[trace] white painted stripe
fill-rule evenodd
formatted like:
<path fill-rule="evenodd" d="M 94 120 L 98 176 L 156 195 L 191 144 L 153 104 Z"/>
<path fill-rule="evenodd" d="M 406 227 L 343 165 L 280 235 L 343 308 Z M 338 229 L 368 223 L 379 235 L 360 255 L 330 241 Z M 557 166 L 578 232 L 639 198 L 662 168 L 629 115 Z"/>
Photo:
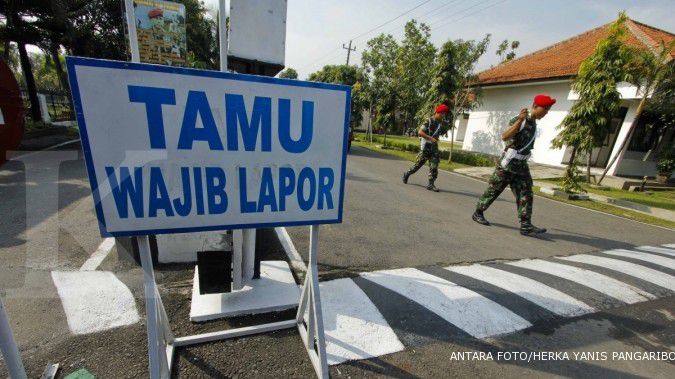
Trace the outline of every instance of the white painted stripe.
<path fill-rule="evenodd" d="M 568 257 L 559 257 L 558 259 L 580 262 L 607 268 L 624 273 L 649 282 L 668 289 L 675 291 L 675 277 L 643 266 L 615 259 L 601 257 L 582 254 Z"/>
<path fill-rule="evenodd" d="M 675 244 L 664 244 L 663 246 L 667 248 L 674 249 L 675 249 Z"/>
<path fill-rule="evenodd" d="M 517 331 L 532 326 L 529 322 L 502 306 L 472 291 L 448 281 L 412 268 L 389 270 L 361 274 L 363 277 L 400 294 L 418 303 L 467 333 L 477 338 L 483 338 Z"/>
<path fill-rule="evenodd" d="M 352 360 L 364 359 L 392 353 L 404 350 L 404 346 L 376 307 L 362 290 L 350 279 L 339 279 L 320 283 L 320 289 L 321 295 L 328 364 L 333 365 Z"/>
<path fill-rule="evenodd" d="M 460 274 L 468 276 L 504 289 L 528 300 L 561 316 L 572 317 L 595 312 L 594 308 L 558 290 L 526 277 L 509 272 L 486 266 L 476 265 L 470 266 L 454 266 L 446 267 L 446 269 Z"/>
<path fill-rule="evenodd" d="M 606 295 L 626 303 L 631 304 L 645 301 L 655 298 L 655 296 L 640 289 L 610 277 L 588 270 L 560 263 L 536 259 L 534 260 L 525 260 L 507 263 L 510 265 L 525 268 L 556 276 L 582 285 L 596 290 Z"/>
<path fill-rule="evenodd" d="M 83 265 L 81 266 L 80 271 L 92 271 L 96 270 L 112 249 L 115 243 L 115 239 L 111 237 L 104 239 L 97 249 Z"/>
<path fill-rule="evenodd" d="M 96 271 L 81 271 L 65 272 L 53 271 L 51 274 L 66 315 L 69 328 L 73 334 L 87 334 L 136 323 L 140 320 L 135 301 L 130 291 L 112 272 Z"/>
<path fill-rule="evenodd" d="M 668 248 L 659 247 L 651 246 L 638 246 L 637 249 L 645 251 L 653 252 L 668 255 L 675 257 L 675 250 Z"/>
<path fill-rule="evenodd" d="M 79 137 L 78 139 L 75 139 L 60 143 L 47 147 L 38 151 L 31 152 L 9 157 L 12 160 L 18 160 L 19 158 L 24 159 L 31 156 L 38 154 L 44 151 L 48 151 L 64 146 L 75 143 L 80 141 Z"/>
<path fill-rule="evenodd" d="M 675 270 L 675 259 L 665 257 L 653 254 L 628 250 L 620 249 L 613 250 L 603 252 L 607 254 L 635 259 L 656 264 Z"/>

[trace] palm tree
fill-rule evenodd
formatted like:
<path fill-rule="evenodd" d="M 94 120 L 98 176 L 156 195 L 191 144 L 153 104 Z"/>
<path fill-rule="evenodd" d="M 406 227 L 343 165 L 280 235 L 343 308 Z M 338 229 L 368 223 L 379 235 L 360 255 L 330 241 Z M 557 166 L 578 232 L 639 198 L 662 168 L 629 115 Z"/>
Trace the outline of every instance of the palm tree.
<path fill-rule="evenodd" d="M 658 48 L 648 49 L 634 50 L 634 55 L 629 65 L 628 69 L 633 82 L 638 86 L 638 92 L 642 92 L 642 97 L 626 138 L 623 141 L 620 148 L 607 165 L 597 184 L 600 185 L 609 170 L 624 150 L 631 138 L 638 124 L 639 119 L 646 105 L 647 100 L 660 85 L 665 80 L 669 78 L 673 75 L 674 71 L 673 59 L 671 55 L 675 48 L 675 40 L 667 44 L 663 40 Z"/>

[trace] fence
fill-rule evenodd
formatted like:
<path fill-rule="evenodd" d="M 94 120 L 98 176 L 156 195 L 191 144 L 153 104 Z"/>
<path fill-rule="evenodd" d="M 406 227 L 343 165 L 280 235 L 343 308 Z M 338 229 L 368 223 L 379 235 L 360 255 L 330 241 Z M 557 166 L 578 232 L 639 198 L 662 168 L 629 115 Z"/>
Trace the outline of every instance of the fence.
<path fill-rule="evenodd" d="M 52 122 L 74 120 L 74 113 L 72 104 L 70 94 L 64 91 L 43 90 L 39 90 L 37 94 L 45 96 L 46 109 Z M 21 93 L 26 111 L 26 115 L 27 119 L 31 119 L 31 106 L 27 90 L 22 87 Z"/>

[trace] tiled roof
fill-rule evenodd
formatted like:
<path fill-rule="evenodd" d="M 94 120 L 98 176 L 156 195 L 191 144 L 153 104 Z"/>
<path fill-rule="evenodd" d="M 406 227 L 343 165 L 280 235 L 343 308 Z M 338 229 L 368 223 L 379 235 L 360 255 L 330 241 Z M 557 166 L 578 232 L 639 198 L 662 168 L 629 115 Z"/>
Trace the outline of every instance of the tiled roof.
<path fill-rule="evenodd" d="M 490 85 L 545 80 L 564 79 L 574 77 L 583 61 L 592 54 L 599 41 L 608 35 L 609 23 L 548 47 L 489 69 L 477 74 L 481 85 Z M 634 21 L 629 19 L 626 24 L 628 30 L 626 42 L 633 46 L 657 48 L 662 40 L 668 43 L 675 38 L 674 34 Z M 671 55 L 675 58 L 675 52 Z"/>

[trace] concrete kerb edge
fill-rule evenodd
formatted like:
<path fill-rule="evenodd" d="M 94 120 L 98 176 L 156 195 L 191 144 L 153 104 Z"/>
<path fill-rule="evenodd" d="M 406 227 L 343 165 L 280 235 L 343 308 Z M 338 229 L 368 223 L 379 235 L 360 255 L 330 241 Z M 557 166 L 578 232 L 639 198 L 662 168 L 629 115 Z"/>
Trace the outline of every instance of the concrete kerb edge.
<path fill-rule="evenodd" d="M 588 197 L 592 200 L 609 204 L 616 207 L 641 213 L 666 220 L 675 222 L 675 212 L 664 209 L 657 208 L 632 202 L 631 201 L 615 199 L 605 196 L 592 193 L 587 193 Z M 553 188 L 547 183 L 539 181 L 533 183 L 541 188 Z M 666 216 L 668 217 L 662 217 L 661 215 Z"/>

